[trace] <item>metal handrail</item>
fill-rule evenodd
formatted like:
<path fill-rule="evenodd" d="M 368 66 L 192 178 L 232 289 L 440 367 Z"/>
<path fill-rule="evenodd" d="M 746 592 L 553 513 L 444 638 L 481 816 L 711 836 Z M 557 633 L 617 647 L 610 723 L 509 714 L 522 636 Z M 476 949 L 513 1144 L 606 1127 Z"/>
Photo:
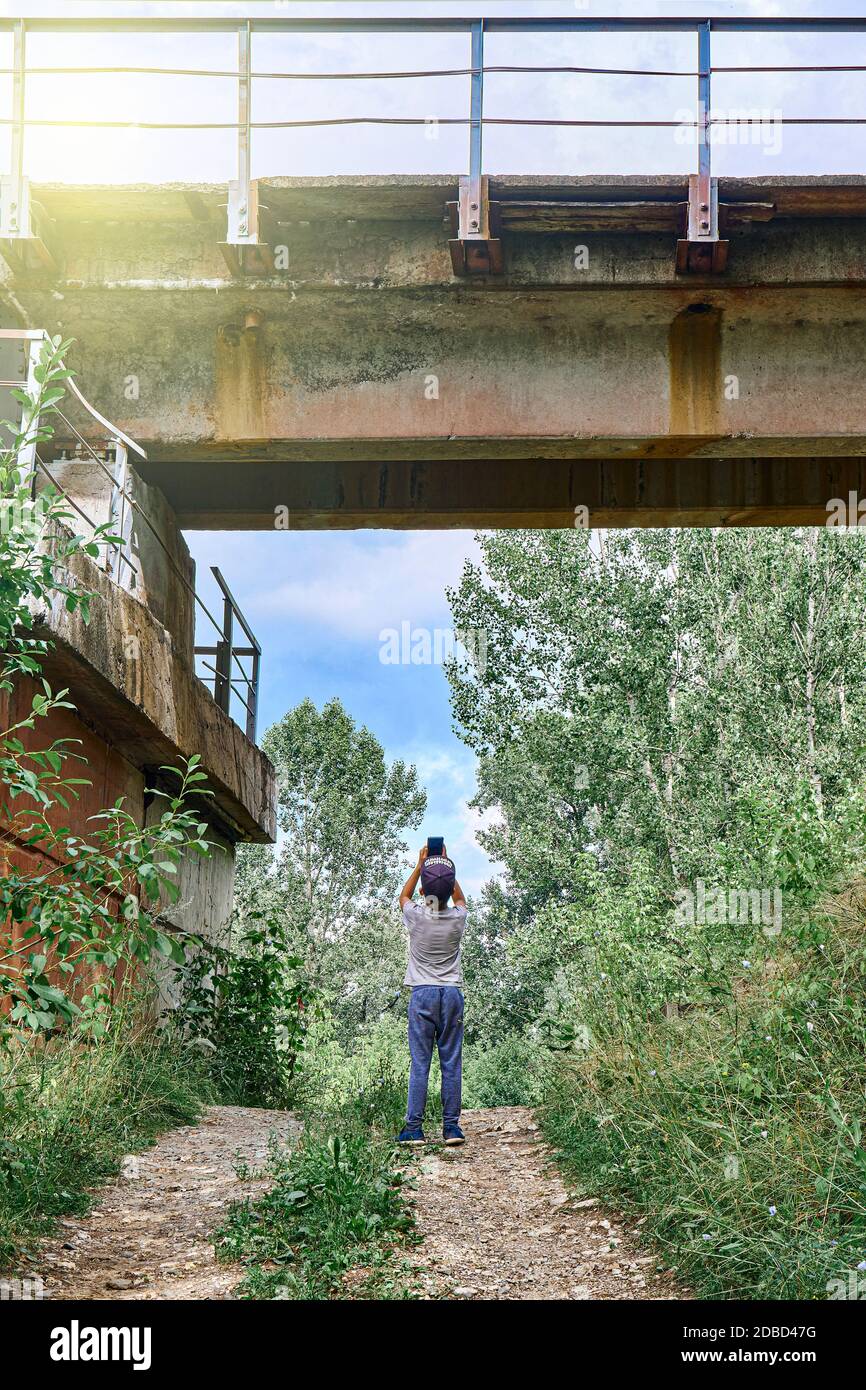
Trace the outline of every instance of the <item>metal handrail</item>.
<path fill-rule="evenodd" d="M 131 450 L 146 460 L 146 453 L 142 447 L 109 421 L 88 402 L 71 377 L 66 377 L 66 384 L 91 418 L 104 429 L 107 439 L 107 451 L 113 455 L 111 472 L 93 448 L 55 405 L 54 411 L 73 431 L 80 442 L 97 461 L 111 483 L 108 524 L 111 534 L 118 537 L 117 541 L 105 540 L 105 568 L 115 581 L 125 587 L 135 588 L 139 571 L 130 557 L 134 547 L 131 507 L 127 511 L 128 454 Z M 43 473 L 79 516 L 96 532 L 97 525 L 71 496 L 54 475 L 40 455 L 34 441 L 27 440 L 18 455 L 18 470 L 35 491 L 37 469 Z M 43 345 L 48 336 L 45 330 L 1 329 L 0 341 L 18 341 L 27 344 L 27 370 L 25 376 L 7 384 L 23 389 L 33 396 L 38 390 L 36 373 Z M 27 425 L 37 431 L 38 419 L 33 418 Z M 124 568 L 131 578 L 128 585 L 124 585 Z M 76 461 L 62 458 L 54 462 L 63 463 Z"/>
<path fill-rule="evenodd" d="M 247 712 L 246 734 L 250 742 L 255 742 L 260 671 L 261 648 L 218 567 L 212 566 L 211 571 L 223 595 L 224 605 L 222 630 L 216 647 L 195 646 L 195 655 L 201 657 L 212 655 L 216 660 L 216 667 L 205 661 L 204 666 L 213 673 L 213 695 L 218 706 L 229 714 L 232 693 L 236 694 Z M 249 697 L 244 699 L 232 679 L 231 669 L 232 659 L 238 666 Z M 234 623 L 236 619 L 250 643 L 250 647 L 237 647 L 234 642 Z M 244 657 L 251 659 L 251 669 L 247 673 L 239 660 Z"/>
<path fill-rule="evenodd" d="M 247 711 L 246 732 L 251 742 L 255 742 L 257 696 L 261 650 L 235 604 L 235 609 L 245 631 L 255 646 L 253 685 L 239 658 L 248 654 L 246 649 L 236 648 L 229 640 L 225 656 L 226 673 L 230 672 L 232 661 L 238 669 L 241 678 L 251 689 L 251 706 L 239 696 Z M 204 601 L 184 575 L 153 523 L 138 501 L 124 488 L 121 495 L 130 505 L 130 516 L 134 510 L 153 535 L 175 575 L 186 589 L 224 643 L 227 624 L 225 617 L 221 628 Z M 73 432 L 80 443 L 91 455 L 97 466 L 109 476 L 103 462 L 91 445 L 55 405 L 54 410 Z M 211 692 L 224 712 L 230 715 L 230 690 L 226 699 L 217 699 L 217 686 Z M 225 594 L 229 592 L 219 571 L 213 570 Z M 208 680 L 200 677 L 206 688 L 211 689 Z M 194 654 L 206 649 L 194 648 Z"/>
<path fill-rule="evenodd" d="M 0 30 L 14 33 L 12 77 L 12 115 L 0 118 L 0 124 L 11 126 L 11 187 L 2 210 L 0 236 L 23 236 L 29 223 L 29 201 L 24 172 L 24 137 L 27 126 L 71 126 L 83 128 L 176 129 L 226 129 L 236 133 L 238 178 L 230 189 L 228 244 L 241 245 L 257 241 L 250 164 L 251 141 L 254 130 L 367 124 L 414 125 L 444 124 L 469 127 L 469 201 L 479 202 L 483 172 L 482 133 L 485 126 L 513 125 L 571 127 L 691 128 L 697 132 L 698 172 L 704 188 L 711 175 L 711 132 L 715 126 L 761 125 L 866 125 L 866 116 L 716 116 L 711 108 L 711 81 L 714 73 L 819 72 L 866 72 L 866 65 L 714 66 L 710 47 L 713 34 L 842 34 L 866 32 L 866 17 L 808 17 L 754 16 L 744 17 L 658 16 L 642 18 L 575 16 L 571 17 L 465 16 L 434 17 L 406 15 L 373 18 L 264 16 L 244 18 L 194 15 L 183 18 L 151 17 L 88 18 L 54 17 L 0 17 Z M 486 66 L 483 41 L 488 34 L 659 33 L 694 34 L 698 39 L 697 67 L 681 74 L 661 69 L 654 76 L 687 75 L 698 80 L 697 120 L 675 121 L 545 119 L 531 116 L 487 117 L 483 111 L 485 74 L 498 71 L 581 72 L 615 75 L 652 75 L 652 69 Z M 236 78 L 238 119 L 227 122 L 56 121 L 25 116 L 25 82 L 29 73 L 92 73 L 101 71 Z M 252 115 L 252 84 L 255 79 L 328 80 L 388 79 L 466 74 L 471 79 L 470 106 L 467 116 L 442 118 L 365 116 L 336 117 L 323 120 L 255 121 Z M 252 66 L 251 49 L 255 34 L 461 33 L 471 36 L 471 62 L 465 67 L 426 72 L 336 73 L 257 72 Z M 26 35 L 30 33 L 236 33 L 238 40 L 238 65 L 236 70 L 172 69 L 129 67 L 26 67 Z"/>

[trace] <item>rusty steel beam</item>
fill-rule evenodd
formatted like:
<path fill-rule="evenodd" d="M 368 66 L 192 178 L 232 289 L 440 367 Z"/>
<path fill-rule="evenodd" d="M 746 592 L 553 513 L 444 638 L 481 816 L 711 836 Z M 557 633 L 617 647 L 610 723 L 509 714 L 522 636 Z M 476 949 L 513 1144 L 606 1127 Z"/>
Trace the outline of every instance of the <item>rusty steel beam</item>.
<path fill-rule="evenodd" d="M 259 463 L 252 469 L 231 461 L 179 464 L 149 461 L 141 472 L 168 495 L 181 526 L 188 529 L 274 529 L 277 515 L 292 530 L 371 528 L 568 528 L 582 524 L 606 527 L 816 525 L 828 522 L 828 504 L 852 493 L 866 497 L 866 457 L 838 458 L 664 458 L 637 461 L 618 459 L 521 459 L 421 460 Z"/>

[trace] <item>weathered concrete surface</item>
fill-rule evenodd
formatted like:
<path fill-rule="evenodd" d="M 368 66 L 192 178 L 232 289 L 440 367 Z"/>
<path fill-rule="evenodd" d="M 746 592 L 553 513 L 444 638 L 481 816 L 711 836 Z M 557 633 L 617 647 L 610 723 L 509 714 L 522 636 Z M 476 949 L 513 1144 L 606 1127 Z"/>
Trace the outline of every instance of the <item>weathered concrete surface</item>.
<path fill-rule="evenodd" d="M 92 399 L 149 450 L 145 476 L 162 487 L 183 526 L 273 526 L 275 507 L 289 507 L 291 525 L 568 525 L 578 504 L 598 508 L 597 524 L 823 520 L 837 471 L 859 479 L 858 459 L 866 456 L 866 238 L 866 178 L 722 180 L 720 195 L 731 254 L 728 272 L 712 279 L 677 277 L 673 252 L 686 194 L 683 179 L 493 179 L 505 226 L 506 273 L 497 279 L 455 280 L 449 263 L 446 207 L 456 196 L 456 178 L 272 179 L 260 184 L 260 199 L 271 211 L 280 270 L 256 280 L 231 277 L 220 254 L 225 189 L 212 186 L 35 190 L 54 223 L 60 270 L 6 282 L 8 311 L 77 339 L 72 361 Z M 586 269 L 574 264 L 580 245 L 588 250 Z M 567 477 L 545 461 L 566 461 Z"/>
<path fill-rule="evenodd" d="M 229 944 L 234 895 L 235 844 L 210 826 L 207 837 L 212 849 L 207 858 L 191 852 L 186 854 L 179 865 L 175 881 L 179 894 L 177 902 L 164 901 L 161 905 L 161 917 L 178 930 L 203 936 L 225 947 Z M 163 957 L 153 957 L 150 963 L 157 994 L 153 1007 L 158 1015 L 177 1007 L 181 997 L 181 985 L 174 964 Z M 147 825 L 155 822 L 164 811 L 164 803 L 157 797 L 146 807 L 145 818 Z"/>
<path fill-rule="evenodd" d="M 131 466 L 128 471 L 126 490 L 148 519 L 142 520 L 139 512 L 134 513 L 128 553 L 134 571 L 124 564 L 121 569 L 122 583 L 170 634 L 174 649 L 187 664 L 193 664 L 195 636 L 195 566 L 172 509 L 160 489 L 148 485 Z M 111 477 L 84 453 L 81 458 L 51 459 L 51 476 L 96 526 L 110 524 Z M 48 477 L 37 471 L 37 487 L 48 487 Z"/>
<path fill-rule="evenodd" d="M 89 625 L 78 612 L 68 614 L 61 595 L 52 599 L 51 606 L 33 613 L 33 632 L 51 639 L 55 650 L 41 663 L 50 681 L 68 686 L 81 716 L 133 767 L 144 771 L 147 784 L 153 785 L 161 765 L 176 765 L 178 757 L 199 753 L 213 798 L 202 802 L 203 816 L 231 841 L 245 839 L 262 842 L 275 839 L 275 771 L 266 757 L 218 707 L 196 675 L 184 652 L 176 649 L 169 631 L 137 599 L 116 585 L 87 557 L 78 553 L 69 564 L 70 574 L 93 595 Z"/>

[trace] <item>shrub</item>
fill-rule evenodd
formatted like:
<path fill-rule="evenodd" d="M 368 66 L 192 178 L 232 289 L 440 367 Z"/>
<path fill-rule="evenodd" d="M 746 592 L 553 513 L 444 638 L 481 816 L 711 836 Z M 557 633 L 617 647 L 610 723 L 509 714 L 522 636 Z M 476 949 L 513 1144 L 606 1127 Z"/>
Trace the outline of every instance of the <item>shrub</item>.
<path fill-rule="evenodd" d="M 296 1066 L 304 1044 L 313 999 L 302 972 L 302 961 L 289 953 L 285 933 L 278 923 L 264 920 L 242 934 L 229 948 L 197 939 L 189 949 L 179 974 L 180 999 L 172 1021 L 172 1032 L 181 1034 L 187 1048 L 200 1048 L 219 1099 L 228 1104 L 281 1108 L 293 1103 Z"/>
<path fill-rule="evenodd" d="M 514 1032 L 492 1046 L 467 1050 L 464 1068 L 464 1109 L 506 1106 L 533 1105 L 539 1098 L 538 1046 L 526 1036 Z"/>

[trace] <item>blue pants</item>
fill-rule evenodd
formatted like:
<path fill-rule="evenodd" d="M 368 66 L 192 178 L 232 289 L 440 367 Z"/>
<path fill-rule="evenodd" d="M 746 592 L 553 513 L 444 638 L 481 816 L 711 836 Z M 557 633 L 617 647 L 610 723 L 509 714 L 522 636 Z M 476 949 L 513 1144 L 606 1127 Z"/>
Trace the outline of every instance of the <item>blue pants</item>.
<path fill-rule="evenodd" d="M 406 1125 L 413 1130 L 421 1126 L 427 1099 L 428 1080 L 434 1042 L 437 1046 L 440 1060 L 443 1119 L 445 1125 L 459 1124 L 462 1089 L 462 1056 L 464 996 L 457 986 L 417 986 L 412 989 L 408 1014 L 408 1037 L 411 1061 Z"/>

